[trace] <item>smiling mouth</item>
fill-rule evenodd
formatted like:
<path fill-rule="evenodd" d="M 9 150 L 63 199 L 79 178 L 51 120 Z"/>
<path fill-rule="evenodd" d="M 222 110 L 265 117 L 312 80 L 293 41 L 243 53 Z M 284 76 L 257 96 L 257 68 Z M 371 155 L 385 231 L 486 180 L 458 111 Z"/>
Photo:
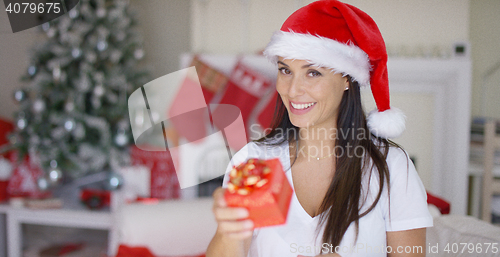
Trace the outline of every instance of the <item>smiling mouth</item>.
<path fill-rule="evenodd" d="M 314 101 L 314 103 L 300 104 L 296 104 L 292 102 L 290 102 L 292 107 L 295 109 L 300 110 L 302 110 L 310 108 L 316 104 Z"/>

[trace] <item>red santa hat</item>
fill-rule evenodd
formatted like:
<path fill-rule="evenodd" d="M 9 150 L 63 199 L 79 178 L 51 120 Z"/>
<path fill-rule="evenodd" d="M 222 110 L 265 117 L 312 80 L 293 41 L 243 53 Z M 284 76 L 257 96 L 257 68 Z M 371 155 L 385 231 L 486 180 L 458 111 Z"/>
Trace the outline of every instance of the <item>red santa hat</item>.
<path fill-rule="evenodd" d="M 370 86 L 378 109 L 371 112 L 368 117 L 368 126 L 371 132 L 377 136 L 384 138 L 391 138 L 398 137 L 405 129 L 405 117 L 402 111 L 390 107 L 389 86 L 387 67 L 387 54 L 383 38 L 376 24 L 370 16 L 353 6 L 334 0 L 320 0 L 301 8 L 295 12 L 285 21 L 280 30 L 274 33 L 264 53 L 273 63 L 277 62 L 278 56 L 288 59 L 295 59 L 306 60 L 321 67 L 330 68 L 337 72 L 351 76 L 353 80 L 358 82 L 361 87 Z"/>

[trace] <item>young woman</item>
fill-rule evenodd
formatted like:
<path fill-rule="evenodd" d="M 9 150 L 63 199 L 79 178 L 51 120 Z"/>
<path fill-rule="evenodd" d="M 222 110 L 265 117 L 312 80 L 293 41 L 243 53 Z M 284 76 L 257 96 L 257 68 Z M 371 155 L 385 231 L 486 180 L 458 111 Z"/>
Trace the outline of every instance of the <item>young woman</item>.
<path fill-rule="evenodd" d="M 234 156 L 230 166 L 239 164 L 250 158 L 280 158 L 288 179 L 294 189 L 287 220 L 285 225 L 254 229 L 246 208 L 228 208 L 222 195 L 225 189 L 221 188 L 214 192 L 214 214 L 218 224 L 218 229 L 207 251 L 207 256 L 269 256 L 425 256 L 425 228 L 432 225 L 432 218 L 427 209 L 425 190 L 407 154 L 398 146 L 387 139 L 398 136 L 404 129 L 404 116 L 399 110 L 390 107 L 388 89 L 387 56 L 383 39 L 375 23 L 367 14 L 352 6 L 333 0 L 321 0 L 313 3 L 298 10 L 287 19 L 280 30 L 274 34 L 264 53 L 278 66 L 276 88 L 279 94 L 274 124 L 271 132 L 259 140 L 249 143 Z M 360 87 L 370 86 L 378 108 L 366 118 L 361 104 Z"/>

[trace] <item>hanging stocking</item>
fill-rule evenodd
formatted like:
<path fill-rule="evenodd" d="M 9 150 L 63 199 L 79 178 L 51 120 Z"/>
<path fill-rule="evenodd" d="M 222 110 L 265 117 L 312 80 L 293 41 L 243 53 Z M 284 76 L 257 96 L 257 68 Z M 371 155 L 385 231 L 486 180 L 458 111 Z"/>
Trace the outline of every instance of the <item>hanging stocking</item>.
<path fill-rule="evenodd" d="M 248 127 L 248 118 L 252 110 L 263 95 L 271 85 L 271 83 L 269 79 L 263 75 L 255 71 L 244 64 L 239 60 L 232 72 L 228 82 L 223 96 L 219 103 L 222 104 L 230 104 L 236 106 L 240 109 L 245 127 Z M 221 109 L 223 108 L 216 108 L 213 115 L 220 115 Z"/>

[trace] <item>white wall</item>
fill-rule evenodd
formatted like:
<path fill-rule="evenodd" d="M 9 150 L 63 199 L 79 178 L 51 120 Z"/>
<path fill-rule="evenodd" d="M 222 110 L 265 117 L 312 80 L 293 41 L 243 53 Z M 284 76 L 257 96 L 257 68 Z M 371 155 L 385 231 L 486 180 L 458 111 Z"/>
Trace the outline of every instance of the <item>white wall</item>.
<path fill-rule="evenodd" d="M 482 0 L 480 1 L 471 1 L 471 9 L 470 36 L 472 52 L 473 68 L 472 105 L 472 115 L 492 117 L 500 119 L 500 66 L 493 75 L 484 80 L 485 73 L 496 65 L 500 65 L 500 1 L 496 0 Z"/>
<path fill-rule="evenodd" d="M 22 86 L 20 79 L 21 75 L 25 74 L 29 64 L 29 58 L 27 50 L 37 42 L 38 35 L 35 32 L 34 28 L 22 31 L 14 34 L 11 29 L 7 14 L 4 8 L 0 8 L 0 117 L 12 120 L 12 114 L 18 107 L 13 98 L 13 91 Z"/>
<path fill-rule="evenodd" d="M 278 30 L 283 22 L 295 9 L 313 1 L 305 0 L 192 0 L 191 18 L 192 22 L 192 49 L 196 52 L 221 53 L 252 53 L 263 49 L 268 42 L 273 31 Z M 469 39 L 469 0 L 425 0 L 411 1 L 389 0 L 346 0 L 345 2 L 355 5 L 372 16 L 379 26 L 388 46 L 394 46 L 405 45 L 411 48 L 421 45 L 425 46 L 429 45 L 450 46 L 457 41 Z M 242 43 L 246 39 L 249 43 Z"/>
<path fill-rule="evenodd" d="M 184 0 L 131 0 L 132 5 L 138 12 L 138 20 L 141 33 L 144 39 L 144 47 L 146 55 L 144 61 L 147 65 L 151 73 L 151 80 L 175 71 L 179 70 L 179 57 L 181 53 L 190 51 L 190 40 L 191 21 L 189 17 L 191 2 Z"/>

